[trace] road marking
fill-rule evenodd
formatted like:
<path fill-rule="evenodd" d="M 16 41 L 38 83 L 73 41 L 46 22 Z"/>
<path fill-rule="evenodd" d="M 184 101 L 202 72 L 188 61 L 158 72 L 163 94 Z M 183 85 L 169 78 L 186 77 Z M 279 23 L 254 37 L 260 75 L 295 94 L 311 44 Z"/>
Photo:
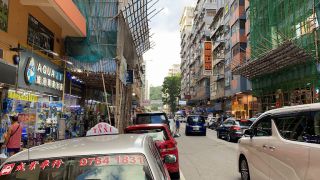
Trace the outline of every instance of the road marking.
<path fill-rule="evenodd" d="M 180 168 L 180 180 L 186 180 L 181 170 Z"/>

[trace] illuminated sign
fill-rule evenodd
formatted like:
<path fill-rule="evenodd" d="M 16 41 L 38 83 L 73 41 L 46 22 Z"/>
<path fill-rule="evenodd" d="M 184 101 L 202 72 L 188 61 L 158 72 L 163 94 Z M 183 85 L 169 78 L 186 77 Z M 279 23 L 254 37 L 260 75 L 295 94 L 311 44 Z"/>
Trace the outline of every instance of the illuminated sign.
<path fill-rule="evenodd" d="M 205 70 L 204 68 L 205 71 L 210 71 L 211 73 L 212 69 L 212 42 L 210 41 L 205 41 L 204 44 L 204 66 Z"/>
<path fill-rule="evenodd" d="M 34 58 L 30 57 L 29 56 L 28 61 L 25 70 L 25 80 L 28 85 L 36 84 L 37 85 L 42 86 L 61 91 L 63 90 L 63 84 L 60 82 L 63 81 L 63 74 L 59 72 L 47 65 L 35 61 Z"/>

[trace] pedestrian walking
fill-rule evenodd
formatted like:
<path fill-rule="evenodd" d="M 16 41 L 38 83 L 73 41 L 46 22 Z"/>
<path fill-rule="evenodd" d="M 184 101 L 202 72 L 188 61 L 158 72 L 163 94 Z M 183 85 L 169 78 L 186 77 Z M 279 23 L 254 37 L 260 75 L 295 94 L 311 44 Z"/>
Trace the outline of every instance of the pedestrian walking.
<path fill-rule="evenodd" d="M 3 145 L 2 148 L 7 148 L 7 151 L 9 154 L 11 156 L 19 152 L 21 147 L 22 128 L 18 121 L 18 117 L 16 116 L 12 116 L 10 117 L 11 121 L 11 125 L 8 129 L 8 131 L 4 134 L 4 138 L 5 140 Z"/>
<path fill-rule="evenodd" d="M 180 121 L 178 117 L 176 115 L 175 120 L 176 129 L 175 134 L 178 136 L 180 136 L 179 129 L 180 131 Z"/>

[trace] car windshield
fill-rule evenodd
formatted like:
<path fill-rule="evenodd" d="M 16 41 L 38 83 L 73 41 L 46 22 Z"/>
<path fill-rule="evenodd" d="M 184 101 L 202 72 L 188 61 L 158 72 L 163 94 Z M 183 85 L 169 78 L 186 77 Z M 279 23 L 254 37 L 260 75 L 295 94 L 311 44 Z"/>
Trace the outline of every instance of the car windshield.
<path fill-rule="evenodd" d="M 152 175 L 150 173 L 145 157 L 139 154 L 122 154 L 120 155 L 109 155 L 105 156 L 103 155 L 93 156 L 71 157 L 63 158 L 34 160 L 27 162 L 16 162 L 8 163 L 2 166 L 0 180 L 7 180 L 18 179 L 21 180 L 44 180 L 42 179 L 52 180 L 56 179 L 63 180 L 83 180 L 87 179 L 122 180 L 151 180 Z"/>
<path fill-rule="evenodd" d="M 251 121 L 247 121 L 239 120 L 241 121 L 237 121 L 240 126 L 242 127 L 243 126 L 247 126 L 247 127 L 251 126 L 253 122 Z"/>
<path fill-rule="evenodd" d="M 163 123 L 167 120 L 166 119 L 165 115 L 161 114 L 141 114 L 137 115 L 136 125 L 137 124 L 148 124 L 153 123 L 151 124 L 159 123 Z"/>
<path fill-rule="evenodd" d="M 166 130 L 160 129 L 136 129 L 134 130 L 126 130 L 126 133 L 139 134 L 144 134 L 146 133 L 153 138 L 154 141 L 165 141 L 169 139 L 169 138 L 166 132 L 164 131 Z"/>
<path fill-rule="evenodd" d="M 188 123 L 204 123 L 205 122 L 205 118 L 201 116 L 191 116 L 189 117 L 188 118 Z"/>

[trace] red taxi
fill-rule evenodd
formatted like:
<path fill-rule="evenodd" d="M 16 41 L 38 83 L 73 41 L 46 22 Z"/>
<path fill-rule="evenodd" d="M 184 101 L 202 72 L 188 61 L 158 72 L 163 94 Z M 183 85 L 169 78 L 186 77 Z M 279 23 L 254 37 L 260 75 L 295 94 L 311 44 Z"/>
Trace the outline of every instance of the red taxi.
<path fill-rule="evenodd" d="M 172 136 L 170 132 L 169 127 L 165 124 L 139 124 L 141 125 L 136 125 L 130 126 L 125 129 L 125 133 L 142 134 L 146 133 L 153 138 L 154 141 L 160 152 L 161 157 L 163 158 L 167 155 L 174 155 L 176 158 L 176 162 L 172 163 L 165 163 L 166 166 L 172 178 L 180 178 L 178 153 L 177 143 L 175 139 Z"/>

